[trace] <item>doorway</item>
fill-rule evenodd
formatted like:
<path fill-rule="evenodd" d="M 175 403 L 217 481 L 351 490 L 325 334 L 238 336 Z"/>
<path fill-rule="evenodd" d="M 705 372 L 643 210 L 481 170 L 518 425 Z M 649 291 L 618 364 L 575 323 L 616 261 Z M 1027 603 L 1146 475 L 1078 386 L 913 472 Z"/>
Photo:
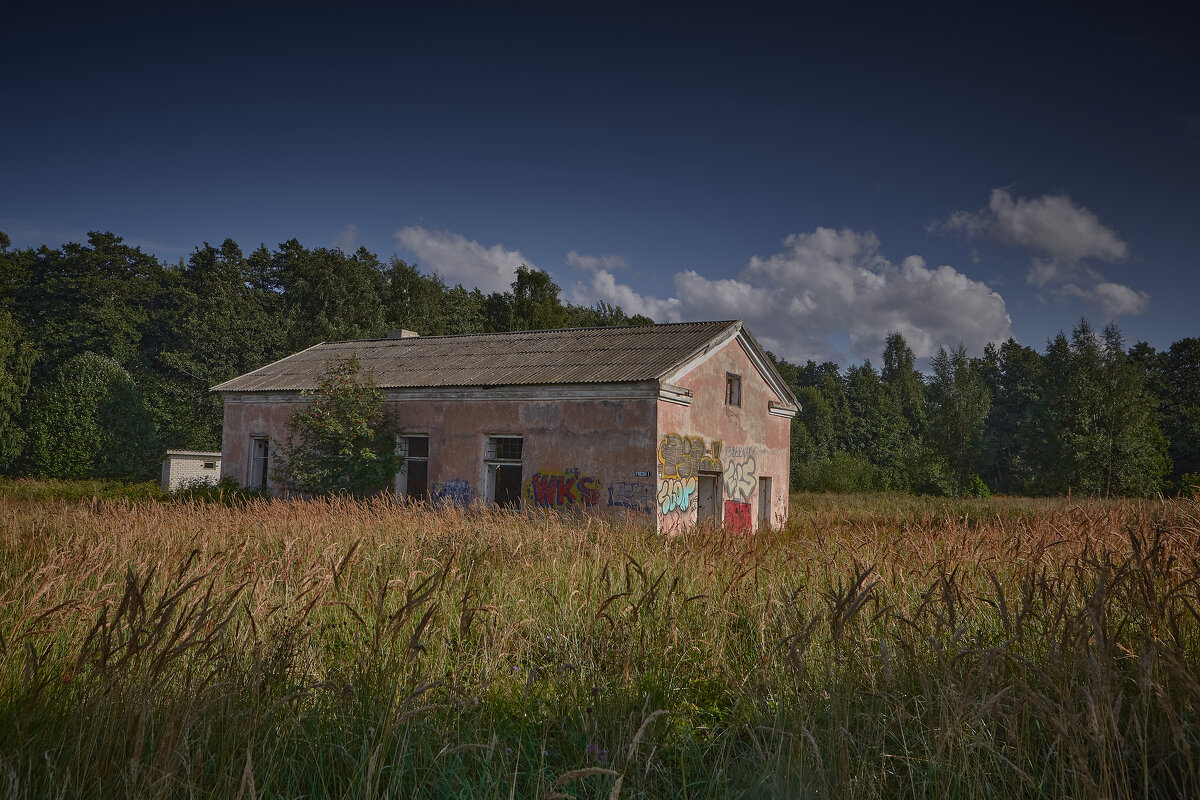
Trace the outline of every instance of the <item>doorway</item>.
<path fill-rule="evenodd" d="M 697 523 L 702 524 L 719 525 L 719 488 L 718 475 L 700 474 L 697 478 L 696 504 L 697 508 Z"/>
<path fill-rule="evenodd" d="M 520 464 L 500 464 L 495 466 L 494 489 L 493 500 L 497 507 L 505 509 L 519 509 L 521 504 L 522 468 Z"/>
<path fill-rule="evenodd" d="M 759 529 L 762 530 L 770 529 L 772 522 L 772 506 L 771 502 L 772 494 L 772 479 L 769 477 L 760 477 L 758 486 L 759 496 Z"/>

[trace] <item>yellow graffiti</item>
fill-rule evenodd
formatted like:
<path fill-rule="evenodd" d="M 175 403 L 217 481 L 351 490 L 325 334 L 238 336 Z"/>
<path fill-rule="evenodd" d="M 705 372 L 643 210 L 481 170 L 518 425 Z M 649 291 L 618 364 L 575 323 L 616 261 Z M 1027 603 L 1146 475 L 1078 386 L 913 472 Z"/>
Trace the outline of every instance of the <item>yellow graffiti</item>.
<path fill-rule="evenodd" d="M 720 440 L 713 441 L 710 450 L 701 436 L 685 436 L 671 433 L 665 435 L 659 447 L 658 458 L 660 464 L 661 478 L 691 479 L 702 472 L 723 472 L 721 457 L 722 444 Z"/>

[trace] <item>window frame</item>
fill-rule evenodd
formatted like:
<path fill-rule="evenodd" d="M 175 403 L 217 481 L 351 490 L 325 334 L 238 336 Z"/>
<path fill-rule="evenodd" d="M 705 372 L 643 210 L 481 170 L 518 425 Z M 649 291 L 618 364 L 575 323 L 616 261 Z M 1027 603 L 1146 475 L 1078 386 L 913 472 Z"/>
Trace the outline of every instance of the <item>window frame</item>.
<path fill-rule="evenodd" d="M 725 405 L 738 407 L 742 407 L 742 375 L 736 373 L 726 372 Z"/>

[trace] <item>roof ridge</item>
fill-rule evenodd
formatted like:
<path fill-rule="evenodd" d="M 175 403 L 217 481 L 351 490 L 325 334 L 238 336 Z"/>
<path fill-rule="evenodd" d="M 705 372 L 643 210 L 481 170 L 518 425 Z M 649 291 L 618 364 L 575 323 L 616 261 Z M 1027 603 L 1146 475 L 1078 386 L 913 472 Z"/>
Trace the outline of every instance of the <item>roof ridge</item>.
<path fill-rule="evenodd" d="M 648 325 L 624 326 L 595 326 L 524 330 L 518 331 L 497 331 L 473 333 L 426 335 L 420 335 L 401 338 L 384 337 L 380 338 L 323 341 L 313 346 L 342 344 L 380 342 L 411 342 L 421 340 L 461 338 L 530 334 L 541 334 L 590 331 L 607 331 L 626 332 L 673 327 L 708 325 L 725 327 L 742 321 L 740 320 L 703 320 L 695 321 L 664 323 L 655 323 Z"/>

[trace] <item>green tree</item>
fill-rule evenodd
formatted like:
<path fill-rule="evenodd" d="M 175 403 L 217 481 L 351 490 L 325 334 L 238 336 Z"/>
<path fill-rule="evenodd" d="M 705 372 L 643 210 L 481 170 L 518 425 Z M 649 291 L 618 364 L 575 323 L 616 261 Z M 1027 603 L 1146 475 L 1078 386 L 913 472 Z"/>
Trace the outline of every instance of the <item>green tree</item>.
<path fill-rule="evenodd" d="M 1035 349 L 1021 345 L 1011 338 L 998 347 L 991 343 L 985 346 L 983 358 L 978 362 L 978 368 L 992 396 L 992 403 L 985 424 L 982 443 L 981 469 L 984 480 L 993 491 L 1012 494 L 1028 490 L 1035 477 L 1033 451 L 1042 423 L 1038 415 L 1043 378 L 1043 358 Z"/>
<path fill-rule="evenodd" d="M 1123 339 L 1117 326 L 1109 325 L 1102 336 L 1097 335 L 1085 318 L 1079 321 L 1069 341 L 1061 332 L 1051 343 L 1046 353 L 1042 401 L 1037 413 L 1040 433 L 1035 442 L 1038 478 L 1033 487 L 1041 492 L 1062 494 L 1070 491 L 1088 494 L 1146 496 L 1159 491 L 1170 467 L 1165 438 L 1156 420 L 1155 402 L 1145 387 L 1145 373 L 1132 363 L 1123 348 Z"/>
<path fill-rule="evenodd" d="M 1169 443 L 1169 454 L 1173 462 L 1172 478 L 1177 481 L 1185 474 L 1200 474 L 1200 339 L 1190 337 L 1173 343 L 1162 360 L 1162 426 Z"/>
<path fill-rule="evenodd" d="M 883 368 L 881 374 L 881 379 L 907 423 L 909 431 L 915 442 L 923 434 L 925 424 L 924 391 L 925 387 L 920 373 L 915 367 L 915 355 L 900 333 L 892 332 L 887 336 L 883 356 Z"/>
<path fill-rule="evenodd" d="M 36 356 L 36 350 L 24 337 L 19 325 L 7 310 L 0 308 L 0 471 L 8 471 L 23 447 L 25 435 L 19 423 L 21 408 L 29 390 L 31 370 Z"/>
<path fill-rule="evenodd" d="M 566 326 L 566 312 L 559 296 L 560 288 L 551 278 L 547 272 L 522 266 L 517 269 L 516 278 L 512 284 L 511 331 L 559 329 Z"/>
<path fill-rule="evenodd" d="M 967 355 L 963 344 L 948 351 L 941 347 L 932 362 L 932 374 L 928 389 L 928 439 L 949 479 L 951 492 L 956 496 L 976 494 L 981 491 L 982 483 L 976 473 L 980 457 L 982 435 L 991 400 L 986 383 Z"/>
<path fill-rule="evenodd" d="M 286 350 L 294 352 L 320 342 L 376 338 L 386 335 L 387 325 L 383 300 L 387 286 L 380 263 L 375 255 L 362 247 L 349 257 L 340 250 L 320 248 L 310 251 L 293 238 L 282 244 L 272 259 L 272 276 L 275 285 L 281 290 L 284 302 L 283 316 L 286 333 Z"/>
<path fill-rule="evenodd" d="M 186 264 L 166 272 L 167 302 L 155 318 L 154 336 L 148 336 L 154 375 L 142 383 L 166 447 L 213 450 L 221 448 L 222 400 L 208 391 L 211 386 L 253 370 L 284 355 L 280 320 L 270 312 L 275 305 L 270 292 L 251 286 L 252 271 L 239 246 L 229 238 L 218 248 L 206 243 L 192 253 Z"/>
<path fill-rule="evenodd" d="M 52 379 L 36 388 L 30 397 L 27 431 L 27 442 L 20 460 L 24 472 L 44 477 L 65 478 L 105 478 L 144 480 L 154 476 L 161 451 L 155 437 L 151 414 L 130 374 L 112 358 L 88 352 L 71 358 L 62 365 Z"/>
<path fill-rule="evenodd" d="M 18 320 L 42 353 L 34 371 L 34 383 L 40 383 L 69 358 L 85 352 L 107 355 L 132 372 L 138 372 L 141 366 L 141 340 L 150 320 L 150 314 L 162 295 L 162 266 L 154 257 L 123 243 L 122 239 L 110 233 L 91 232 L 87 244 L 69 243 L 58 249 L 41 248 L 30 255 L 28 282 L 17 299 Z"/>
<path fill-rule="evenodd" d="M 279 461 L 272 477 L 288 490 L 305 495 L 348 494 L 357 498 L 378 494 L 388 486 L 404 462 L 396 453 L 396 435 L 383 410 L 383 395 L 368 376 L 362 376 L 360 362 L 352 358 L 331 366 L 319 377 L 317 389 L 304 394 L 312 400 L 291 413 L 287 424 L 288 440 L 281 445 Z"/>
<path fill-rule="evenodd" d="M 414 265 L 410 265 L 397 257 L 393 257 L 385 271 L 387 290 L 385 312 L 389 329 L 410 329 L 422 335 L 441 335 L 447 333 L 448 321 L 444 308 L 447 288 L 443 280 L 437 275 L 425 275 Z"/>
<path fill-rule="evenodd" d="M 878 485 L 874 488 L 889 489 L 907 488 L 907 476 L 902 473 L 902 458 L 907 424 L 897 404 L 885 387 L 869 360 L 860 365 L 848 368 L 844 382 L 844 402 L 835 419 L 839 437 L 839 449 L 849 454 L 864 457 L 877 469 Z"/>

